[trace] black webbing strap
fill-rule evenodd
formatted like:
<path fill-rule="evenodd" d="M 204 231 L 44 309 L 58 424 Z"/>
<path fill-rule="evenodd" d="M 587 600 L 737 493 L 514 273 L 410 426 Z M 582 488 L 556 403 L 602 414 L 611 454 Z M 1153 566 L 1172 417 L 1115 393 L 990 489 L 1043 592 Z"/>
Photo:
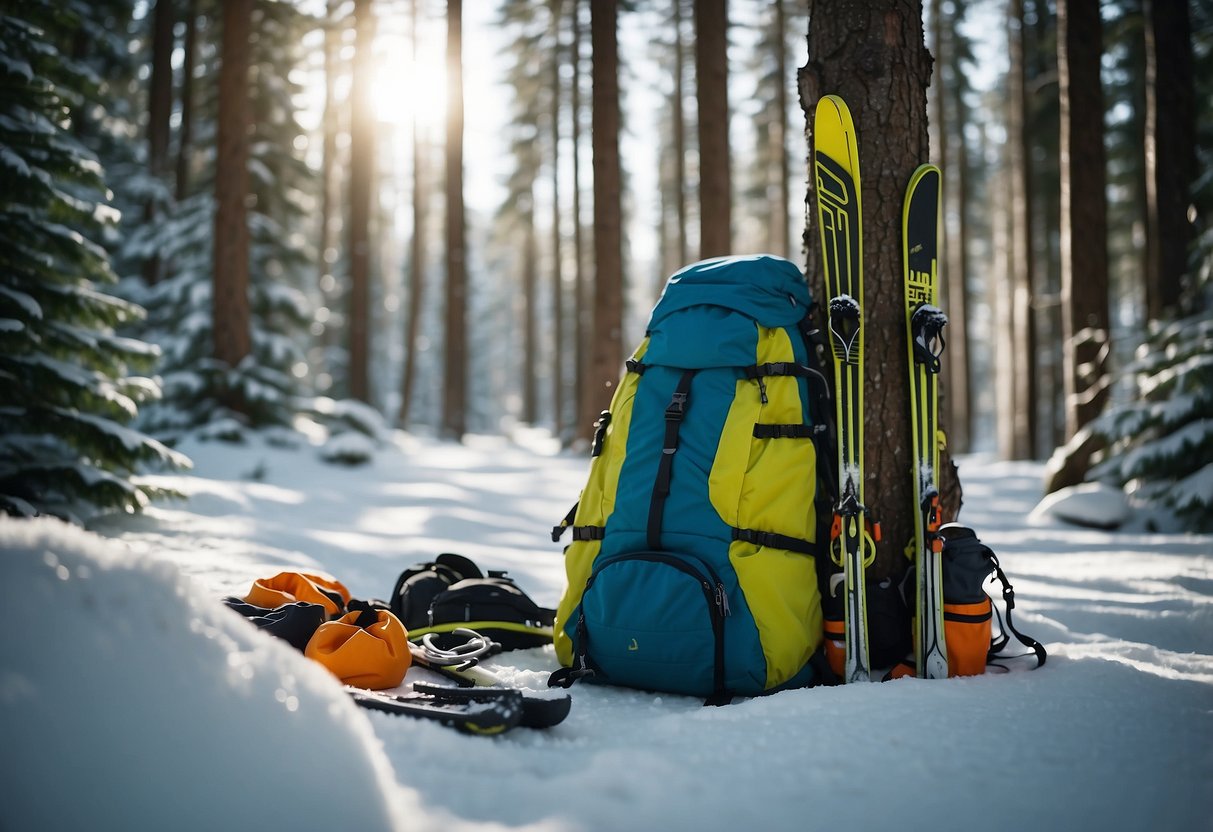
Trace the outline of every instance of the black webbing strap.
<path fill-rule="evenodd" d="M 659 464 L 650 505 L 647 530 L 648 547 L 652 550 L 661 551 L 661 536 L 665 501 L 669 494 L 674 456 L 678 448 L 678 434 L 688 406 L 691 383 L 696 370 L 685 370 L 680 378 L 665 412 L 665 431 L 662 454 Z"/>
<path fill-rule="evenodd" d="M 590 526 L 577 526 L 573 527 L 573 541 L 582 541 L 603 540 L 605 537 L 605 527 L 601 526 Z"/>
<path fill-rule="evenodd" d="M 749 529 L 733 528 L 733 540 L 739 540 L 763 547 L 785 550 L 807 555 L 817 557 L 824 551 L 824 547 L 808 540 L 775 533 Z"/>
<path fill-rule="evenodd" d="M 565 530 L 570 527 L 574 520 L 580 502 L 573 504 L 573 506 L 560 523 L 552 528 L 552 542 L 559 542 Z"/>
<path fill-rule="evenodd" d="M 612 417 L 610 410 L 603 410 L 594 424 L 595 431 L 592 446 L 591 457 L 596 458 L 601 454 L 607 429 L 611 422 Z"/>
<path fill-rule="evenodd" d="M 760 423 L 753 426 L 753 437 L 761 439 L 812 439 L 819 433 L 826 430 L 825 425 L 789 424 L 764 424 Z"/>
<path fill-rule="evenodd" d="M 648 365 L 633 359 L 627 359 L 625 362 L 626 371 L 642 375 L 648 369 Z"/>
<path fill-rule="evenodd" d="M 1003 585 L 1003 598 L 1006 605 L 1006 621 L 1000 637 L 992 642 L 987 658 L 987 664 L 998 664 L 996 659 L 1013 657 L 1003 657 L 999 655 L 1008 643 L 1012 634 L 1024 645 L 1034 652 L 1037 660 L 1037 669 L 1047 661 L 1047 653 L 1043 645 L 1018 631 L 1012 623 L 1012 611 L 1015 605 L 1013 588 L 1000 566 L 996 557 L 991 551 L 990 557 L 998 579 Z"/>

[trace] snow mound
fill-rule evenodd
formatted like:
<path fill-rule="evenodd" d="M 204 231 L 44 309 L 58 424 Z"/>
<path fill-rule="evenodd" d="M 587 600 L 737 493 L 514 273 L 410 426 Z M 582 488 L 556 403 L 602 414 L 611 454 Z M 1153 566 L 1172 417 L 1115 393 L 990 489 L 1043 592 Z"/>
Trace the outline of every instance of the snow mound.
<path fill-rule="evenodd" d="M 1082 527 L 1109 530 L 1119 529 L 1131 518 L 1132 509 L 1123 491 L 1104 483 L 1086 483 L 1064 488 L 1045 497 L 1028 515 L 1029 525 L 1046 525 L 1051 518 Z"/>
<path fill-rule="evenodd" d="M 134 556 L 121 546 L 53 520 L 0 520 L 0 709 L 5 738 L 0 750 L 6 797 L 0 805 L 0 829 L 232 829 L 397 829 L 404 808 L 391 766 L 369 724 L 323 669 L 253 628 L 193 586 L 170 565 Z"/>

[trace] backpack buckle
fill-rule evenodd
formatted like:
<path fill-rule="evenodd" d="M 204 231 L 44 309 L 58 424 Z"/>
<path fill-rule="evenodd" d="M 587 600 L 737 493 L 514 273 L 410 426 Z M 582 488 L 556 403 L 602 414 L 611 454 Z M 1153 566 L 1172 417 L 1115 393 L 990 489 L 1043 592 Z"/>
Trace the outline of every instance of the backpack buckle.
<path fill-rule="evenodd" d="M 670 403 L 665 410 L 665 419 L 668 421 L 681 421 L 685 414 L 688 395 L 686 392 L 676 391 L 673 395 Z"/>

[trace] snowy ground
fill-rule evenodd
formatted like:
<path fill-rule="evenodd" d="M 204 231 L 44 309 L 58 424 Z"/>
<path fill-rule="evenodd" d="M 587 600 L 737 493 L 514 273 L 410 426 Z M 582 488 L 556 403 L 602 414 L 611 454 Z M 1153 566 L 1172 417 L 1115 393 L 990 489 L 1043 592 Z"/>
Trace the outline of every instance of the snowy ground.
<path fill-rule="evenodd" d="M 312 447 L 194 445 L 183 449 L 198 463 L 193 475 L 169 478 L 191 499 L 100 522 L 95 535 L 50 522 L 0 520 L 0 757 L 6 784 L 0 829 L 258 828 L 659 830 L 910 829 L 1213 829 L 1213 538 L 1128 531 L 1102 533 L 1026 517 L 1039 497 L 1039 466 L 963 460 L 966 506 L 962 516 L 999 555 L 1017 590 L 1016 623 L 1049 647 L 1049 662 L 1037 671 L 936 682 L 918 680 L 789 692 L 715 709 L 696 700 L 580 685 L 569 720 L 546 733 L 519 729 L 492 740 L 354 708 L 324 670 L 224 610 L 218 600 L 286 567 L 328 571 L 360 597 L 386 597 L 401 569 L 444 550 L 462 552 L 488 568 L 506 568 L 540 603 L 555 605 L 564 583 L 559 547 L 546 534 L 574 500 L 586 467 L 584 458 L 557 454 L 541 443 L 476 438 L 461 446 L 399 436 L 367 466 L 349 469 L 323 464 Z M 508 654 L 493 667 L 514 685 L 539 689 L 556 662 L 549 648 Z"/>

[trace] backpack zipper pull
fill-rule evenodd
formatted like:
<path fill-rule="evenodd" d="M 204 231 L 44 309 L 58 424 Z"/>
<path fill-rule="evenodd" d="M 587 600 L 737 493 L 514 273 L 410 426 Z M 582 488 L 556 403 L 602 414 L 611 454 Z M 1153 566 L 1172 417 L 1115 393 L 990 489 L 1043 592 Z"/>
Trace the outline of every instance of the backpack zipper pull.
<path fill-rule="evenodd" d="M 728 597 L 723 584 L 718 583 L 715 588 L 715 603 L 724 618 L 732 614 L 729 606 Z"/>

